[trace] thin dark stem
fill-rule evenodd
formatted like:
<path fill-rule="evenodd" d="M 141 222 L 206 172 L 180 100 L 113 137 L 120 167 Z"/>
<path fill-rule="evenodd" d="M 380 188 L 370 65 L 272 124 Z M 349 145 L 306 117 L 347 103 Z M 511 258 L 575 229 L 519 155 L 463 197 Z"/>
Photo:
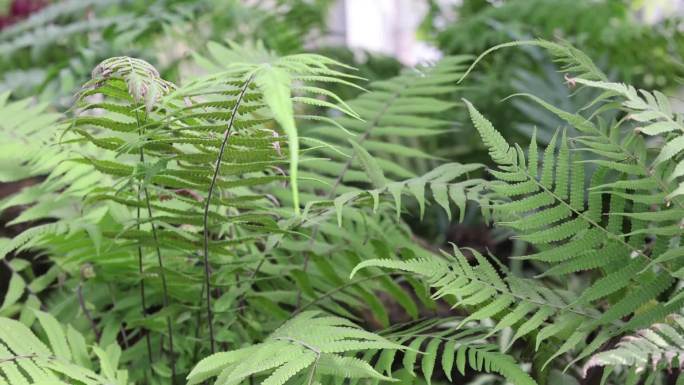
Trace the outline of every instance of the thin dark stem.
<path fill-rule="evenodd" d="M 213 329 L 213 321 L 211 305 L 211 284 L 210 282 L 211 274 L 209 262 L 209 236 L 208 223 L 209 209 L 213 192 L 220 170 L 222 160 L 226 146 L 230 137 L 237 113 L 241 102 L 254 76 L 253 74 L 244 84 L 232 110 L 229 122 L 223 136 L 223 140 L 219 150 L 214 171 L 207 195 L 204 207 L 203 224 L 203 245 L 204 273 L 207 313 L 207 321 L 209 329 L 210 348 L 212 355 L 215 351 L 215 341 Z"/>
<path fill-rule="evenodd" d="M 32 354 L 20 355 L 18 355 L 6 358 L 0 358 L 0 364 L 2 364 L 8 362 L 15 362 L 19 360 L 26 359 L 31 359 L 40 357 L 37 354 L 33 353 Z M 56 357 L 50 356 L 44 358 L 51 360 L 55 358 Z"/>
<path fill-rule="evenodd" d="M 96 322 L 95 321 L 86 306 L 84 298 L 82 291 L 82 283 L 79 283 L 77 287 L 77 295 L 80 307 L 89 323 L 98 343 L 99 343 L 100 339 L 100 334 L 97 328 Z"/>
<path fill-rule="evenodd" d="M 139 284 L 141 301 L 142 313 L 143 319 L 147 319 L 147 311 L 144 279 L 143 256 L 142 247 L 140 243 L 138 243 L 138 263 L 140 278 L 140 286 Z M 151 339 L 149 331 L 145 329 L 145 336 L 146 344 L 148 355 L 148 361 L 150 365 L 154 362 L 153 361 Z M 141 208 L 138 205 L 137 212 L 137 230 L 140 231 Z M 138 201 L 141 202 L 141 189 L 138 189 Z M 141 148 L 141 158 L 143 157 Z"/>
<path fill-rule="evenodd" d="M 167 309 L 169 305 L 169 301 L 168 290 L 165 271 L 155 224 L 154 224 L 152 211 L 148 189 L 146 187 L 142 187 L 144 195 L 147 212 L 150 223 L 156 253 L 160 270 L 160 276 L 162 283 L 162 296 L 163 308 Z M 169 335 L 169 353 L 171 360 L 171 369 L 172 373 L 171 384 L 175 383 L 176 374 L 175 355 L 173 341 L 173 331 L 170 316 L 166 316 L 167 332 Z M 136 117 L 136 121 L 140 131 L 140 135 L 142 135 L 141 121 L 139 116 L 137 108 L 135 112 Z M 145 161 L 144 149 L 141 145 L 139 156 L 140 161 L 143 165 Z M 142 253 L 140 243 L 139 246 L 139 266 L 142 270 Z M 151 345 L 148 345 L 148 353 L 151 353 Z M 138 189 L 138 197 L 140 197 L 140 192 L 141 186 Z M 140 210 L 138 207 L 138 219 L 140 215 Z M 140 226 L 140 220 L 138 220 L 138 227 Z"/>
<path fill-rule="evenodd" d="M 126 332 L 125 323 L 122 323 L 121 327 L 119 330 L 125 349 L 129 349 L 129 344 L 128 337 Z M 112 306 L 116 308 L 116 299 L 113 289 L 112 291 L 112 286 L 111 282 L 108 282 L 107 284 L 110 295 L 112 302 Z"/>
<path fill-rule="evenodd" d="M 167 309 L 169 305 L 168 289 L 165 270 L 159 244 L 156 228 L 152 220 L 150 223 L 157 257 L 160 270 L 160 276 L 162 283 L 162 294 L 163 308 Z M 167 330 L 169 336 L 169 352 L 171 359 L 172 383 L 175 383 L 176 372 L 175 361 L 175 356 L 173 340 L 173 330 L 170 316 L 166 316 Z M 147 188 L 143 188 L 148 215 L 151 220 L 152 217 L 152 213 L 149 195 Z"/>
<path fill-rule="evenodd" d="M 195 344 L 193 350 L 193 362 L 197 362 L 199 351 L 200 344 L 199 340 L 200 332 L 200 327 L 202 319 L 201 303 L 204 297 L 204 290 L 205 288 L 203 283 L 200 294 L 198 304 L 199 302 L 199 310 L 197 313 L 196 323 L 197 325 L 195 329 Z"/>
<path fill-rule="evenodd" d="M 138 267 L 140 279 L 140 283 L 139 286 L 143 319 L 147 319 L 147 310 L 145 290 L 145 285 L 143 261 L 143 250 L 142 245 L 139 241 L 137 249 L 138 253 Z M 139 184 L 137 191 L 137 195 L 136 224 L 137 230 L 141 231 L 141 207 L 140 203 L 142 199 L 141 195 L 142 189 Z M 144 330 L 146 345 L 148 356 L 148 367 L 152 367 L 153 359 L 150 331 L 148 330 Z M 138 111 L 136 108 L 135 113 L 139 136 L 143 137 L 144 130 L 139 117 Z M 144 164 L 145 159 L 144 154 L 144 148 L 141 146 L 139 150 L 139 160 L 140 164 Z M 147 377 L 147 370 L 145 370 L 145 377 Z"/>

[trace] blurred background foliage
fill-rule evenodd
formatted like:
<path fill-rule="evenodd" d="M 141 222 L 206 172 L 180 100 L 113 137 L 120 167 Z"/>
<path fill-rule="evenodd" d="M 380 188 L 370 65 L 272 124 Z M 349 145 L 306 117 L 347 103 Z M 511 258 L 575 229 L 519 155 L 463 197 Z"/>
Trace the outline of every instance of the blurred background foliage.
<path fill-rule="evenodd" d="M 421 35 L 435 44 L 446 54 L 467 54 L 478 55 L 492 46 L 514 40 L 547 39 L 566 41 L 586 53 L 613 79 L 619 79 L 644 89 L 658 88 L 673 92 L 677 90 L 684 72 L 684 34 L 679 17 L 664 17 L 656 23 L 645 23 L 643 14 L 646 10 L 642 1 L 616 0 L 518 0 L 493 2 L 485 0 L 464 0 L 462 4 L 451 10 L 458 20 L 452 23 L 444 19 L 444 13 L 436 3 L 432 3 L 432 11 L 422 24 Z M 496 126 L 514 128 L 528 136 L 533 131 L 529 124 L 519 123 L 533 118 L 546 133 L 540 140 L 550 139 L 548 132 L 557 129 L 561 121 L 531 103 L 514 101 L 515 110 L 500 101 L 513 94 L 523 92 L 538 95 L 552 104 L 574 111 L 581 107 L 582 98 L 572 100 L 567 97 L 572 91 L 557 74 L 555 65 L 538 48 L 528 47 L 523 50 L 505 50 L 486 59 L 481 70 L 469 80 L 473 90 L 472 98 L 491 118 Z"/>

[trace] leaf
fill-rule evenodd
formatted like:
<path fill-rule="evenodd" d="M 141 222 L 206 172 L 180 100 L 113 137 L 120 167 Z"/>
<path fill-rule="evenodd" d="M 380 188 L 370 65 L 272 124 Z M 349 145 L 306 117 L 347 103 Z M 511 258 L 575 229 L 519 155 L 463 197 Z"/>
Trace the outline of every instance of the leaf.
<path fill-rule="evenodd" d="M 269 66 L 263 67 L 256 73 L 255 80 L 256 84 L 260 87 L 264 95 L 264 101 L 269 107 L 274 117 L 284 131 L 287 136 L 290 160 L 290 181 L 294 210 L 298 215 L 300 211 L 298 181 L 299 149 L 299 139 L 294 117 L 293 105 L 290 92 L 291 77 L 285 70 Z"/>
<path fill-rule="evenodd" d="M 353 147 L 355 152 L 359 157 L 359 159 L 364 169 L 370 180 L 375 188 L 382 188 L 387 185 L 387 181 L 382 170 L 378 165 L 376 161 L 368 152 L 368 151 L 355 141 L 349 138 L 349 142 Z"/>
<path fill-rule="evenodd" d="M 71 351 L 68 346 L 66 336 L 62 327 L 55 317 L 48 313 L 38 310 L 34 310 L 35 313 L 41 325 L 47 336 L 55 356 L 66 361 L 70 361 L 72 357 L 71 355 Z"/>
<path fill-rule="evenodd" d="M 435 338 L 435 339 L 430 340 L 422 357 L 421 362 L 421 366 L 424 377 L 429 385 L 431 384 L 431 380 L 437 357 L 437 350 L 441 343 L 440 339 Z"/>
<path fill-rule="evenodd" d="M 15 304 L 19 300 L 23 294 L 26 287 L 24 279 L 18 274 L 13 272 L 10 278 L 8 287 L 3 302 L 1 307 L 0 305 L 0 312 Z"/>
<path fill-rule="evenodd" d="M 199 362 L 187 377 L 190 385 L 199 383 L 213 377 L 217 377 L 217 383 L 237 384 L 250 375 L 264 372 L 269 373 L 264 383 L 281 385 L 302 371 L 318 362 L 326 367 L 322 370 L 334 373 L 341 378 L 377 378 L 388 379 L 368 366 L 355 361 L 349 362 L 355 370 L 348 370 L 340 365 L 349 361 L 339 353 L 379 349 L 394 350 L 404 348 L 376 334 L 363 330 L 344 318 L 324 315 L 317 311 L 306 311 L 300 313 L 277 329 L 263 342 L 231 351 L 213 354 Z"/>

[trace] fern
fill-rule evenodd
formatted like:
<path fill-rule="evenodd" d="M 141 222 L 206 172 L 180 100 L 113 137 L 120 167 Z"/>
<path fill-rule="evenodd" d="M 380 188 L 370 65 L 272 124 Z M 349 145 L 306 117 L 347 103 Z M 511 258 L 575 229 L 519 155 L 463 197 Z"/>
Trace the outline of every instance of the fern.
<path fill-rule="evenodd" d="M 519 146 L 511 146 L 475 108 L 468 104 L 471 119 L 497 166 L 491 173 L 496 180 L 489 184 L 488 209 L 497 223 L 512 230 L 516 237 L 533 245 L 536 252 L 520 258 L 551 264 L 541 275 L 548 276 L 564 275 L 590 269 L 598 273 L 595 280 L 575 299 L 563 307 L 563 312 L 548 328 L 549 332 L 567 327 L 565 312 L 599 301 L 598 308 L 605 306 L 602 314 L 584 322 L 567 340 L 559 353 L 573 349 L 596 328 L 604 328 L 596 339 L 585 347 L 576 360 L 584 358 L 599 349 L 609 336 L 649 325 L 680 309 L 682 297 L 674 284 L 680 277 L 678 256 L 680 203 L 672 198 L 674 189 L 669 174 L 674 167 L 670 160 L 678 154 L 676 136 L 654 157 L 640 134 L 640 128 L 625 131 L 623 126 L 644 123 L 647 135 L 666 134 L 676 127 L 679 118 L 672 112 L 669 101 L 662 94 L 636 90 L 632 87 L 608 81 L 584 55 L 572 48 L 542 41 L 538 42 L 515 42 L 498 47 L 533 44 L 546 48 L 567 64 L 565 70 L 579 75 L 569 80 L 583 86 L 605 91 L 585 108 L 591 115 L 564 111 L 533 95 L 524 95 L 578 131 L 578 136 L 568 139 L 565 132 L 555 134 L 540 157 L 534 134 L 526 155 Z M 617 105 L 610 102 L 615 97 L 623 98 L 622 107 L 630 112 L 630 120 L 606 121 L 601 119 L 601 114 L 613 112 Z M 622 317 L 628 317 L 626 324 L 620 325 Z"/>
<path fill-rule="evenodd" d="M 3 135 L 16 135 L 17 141 L 2 145 L 12 159 L 1 168 L 5 180 L 46 175 L 44 179 L 1 202 L 0 209 L 28 206 L 11 224 L 22 224 L 22 233 L 0 241 L 0 258 L 8 279 L 0 311 L 7 328 L 0 331 L 0 383 L 128 383 L 127 366 L 133 383 L 249 383 L 279 384 L 419 382 L 458 381 L 478 372 L 477 382 L 500 377 L 514 384 L 549 383 L 603 365 L 626 382 L 657 378 L 679 354 L 682 270 L 681 221 L 684 211 L 678 191 L 681 174 L 680 117 L 663 94 L 608 81 L 608 76 L 583 53 L 568 44 L 536 40 L 500 46 L 532 45 L 549 51 L 565 71 L 567 83 L 598 94 L 578 112 L 561 108 L 536 95 L 515 94 L 552 115 L 564 126 L 538 144 L 536 132 L 526 149 L 510 142 L 468 101 L 451 103 L 468 90 L 457 83 L 470 72 L 467 56 L 451 56 L 362 87 L 364 80 L 352 67 L 317 54 L 278 55 L 260 44 L 210 43 L 203 52 L 190 55 L 200 73 L 174 83 L 165 79 L 174 72 L 162 71 L 144 60 L 120 55 L 100 62 L 77 94 L 72 108 L 63 115 L 31 100 L 9 101 L 9 93 L 0 98 Z M 494 255 L 455 245 L 452 253 L 438 251 L 442 238 L 422 240 L 413 221 L 428 218 L 435 226 L 446 227 L 455 213 L 460 221 L 480 220 L 472 203 L 479 205 L 483 219 L 497 226 L 486 234 L 512 255 L 505 265 Z M 454 117 L 461 106 L 468 114 L 491 160 L 490 165 L 447 161 L 423 143 L 457 132 Z M 71 3 L 49 7 L 56 13 L 7 31 L 10 40 L 46 23 L 70 23 L 76 11 Z M 41 346 L 28 330 L 37 320 L 50 347 Z M 361 96 L 345 101 L 336 89 L 350 87 Z M 287 49 L 288 42 L 266 40 L 266 46 Z M 267 19 L 277 24 L 288 17 Z"/>
<path fill-rule="evenodd" d="M 66 330 L 51 314 L 36 310 L 36 315 L 49 342 L 49 347 L 34 334 L 30 329 L 20 322 L 4 317 L 0 318 L 0 381 L 16 384 L 36 384 L 43 383 L 96 385 L 115 384 L 124 385 L 128 383 L 127 372 L 118 368 L 118 360 L 121 350 L 117 345 L 111 345 L 105 349 L 93 345 L 89 351 L 85 338 L 75 329 L 69 325 Z M 91 357 L 94 353 L 99 358 L 99 370 L 94 370 L 95 365 Z"/>
<path fill-rule="evenodd" d="M 415 197 L 419 205 L 422 218 L 425 206 L 424 185 L 432 186 L 433 195 L 450 216 L 451 210 L 447 208 L 451 195 L 463 214 L 465 199 L 461 199 L 474 183 L 457 182 L 457 178 L 465 173 L 474 171 L 476 166 L 445 165 L 422 177 L 418 177 L 406 167 L 413 162 L 428 162 L 435 157 L 411 147 L 411 141 L 449 132 L 448 122 L 439 118 L 455 104 L 440 100 L 437 96 L 457 91 L 454 81 L 460 76 L 466 57 L 455 57 L 443 58 L 433 66 L 420 67 L 392 79 L 371 84 L 371 91 L 347 103 L 349 107 L 358 113 L 361 120 L 343 116 L 331 121 L 323 121 L 329 125 L 316 125 L 307 129 L 303 134 L 329 144 L 332 147 L 314 147 L 310 149 L 314 154 L 329 158 L 327 162 L 309 162 L 303 165 L 306 171 L 314 180 L 306 185 L 308 206 L 324 206 L 332 201 L 338 216 L 342 216 L 342 206 L 356 199 L 367 197 L 372 198 L 376 207 L 380 195 L 389 191 L 394 200 L 397 212 L 401 211 L 403 194 L 408 193 Z M 324 196 L 315 193 L 322 183 L 332 186 Z M 366 188 L 356 187 L 361 182 Z M 345 132 L 335 127 L 345 127 Z M 435 184 L 428 183 L 433 177 Z"/>
<path fill-rule="evenodd" d="M 603 268 L 607 276 L 597 282 L 578 301 L 594 301 L 627 287 L 630 283 L 639 283 L 619 302 L 598 321 L 596 325 L 606 324 L 635 311 L 641 304 L 655 298 L 671 286 L 673 282 L 671 269 L 655 260 L 645 250 L 644 232 L 638 230 L 644 226 L 643 220 L 655 219 L 654 215 L 622 213 L 625 208 L 625 195 L 618 192 L 610 194 L 610 209 L 613 214 L 606 222 L 602 217 L 602 209 L 599 192 L 584 198 L 584 184 L 585 164 L 580 156 L 570 153 L 565 133 L 561 138 L 557 156 L 555 136 L 544 152 L 540 175 L 538 180 L 536 145 L 530 145 L 530 163 L 526 165 L 524 153 L 505 144 L 487 120 L 471 107 L 471 115 L 476 126 L 501 171 L 491 171 L 501 182 L 492 184 L 492 189 L 498 196 L 512 198 L 511 202 L 501 201 L 491 207 L 502 223 L 521 232 L 520 239 L 530 242 L 538 247 L 541 251 L 523 258 L 553 263 L 564 263 L 556 271 L 565 273 L 587 269 Z M 600 167 L 594 172 L 589 189 L 601 185 L 609 170 L 628 173 L 638 173 L 638 164 L 628 164 L 605 160 L 592 160 Z M 662 268 L 663 273 L 655 273 L 647 268 L 652 262 Z M 639 210 L 645 202 L 635 202 L 634 209 Z M 631 232 L 623 235 L 624 226 L 631 228 Z M 619 264 L 627 264 L 623 269 L 618 268 Z"/>
<path fill-rule="evenodd" d="M 680 368 L 684 352 L 684 342 L 682 338 L 683 318 L 679 315 L 675 314 L 668 318 L 669 323 L 657 323 L 646 329 L 639 330 L 637 334 L 624 337 L 617 344 L 615 348 L 595 354 L 586 362 L 582 369 L 585 377 L 588 371 L 595 367 L 625 367 L 631 369 L 636 374 L 643 377 L 643 373 L 649 370 L 653 371 L 667 369 L 672 369 L 674 363 Z"/>
<path fill-rule="evenodd" d="M 345 65 L 319 55 L 307 54 L 293 55 L 279 58 L 260 47 L 253 49 L 242 48 L 234 44 L 228 49 L 217 44 L 209 44 L 210 58 L 201 58 L 209 71 L 226 71 L 238 81 L 241 76 L 251 79 L 263 94 L 263 104 L 270 109 L 274 119 L 280 126 L 287 139 L 289 151 L 290 179 L 292 202 L 296 212 L 300 210 L 298 183 L 299 151 L 299 142 L 293 106 L 293 102 L 330 106 L 328 102 L 312 98 L 310 95 L 317 96 L 319 89 L 314 87 L 297 87 L 301 94 L 296 97 L 291 97 L 292 81 L 309 82 L 315 81 L 324 82 L 338 82 L 351 85 L 345 78 L 357 78 L 334 69 Z M 181 91 L 174 96 L 190 96 L 193 91 L 215 82 L 216 74 L 186 87 L 187 91 Z M 356 113 L 346 107 L 342 112 L 356 118 Z M 220 63 L 233 63 L 226 68 Z M 328 92 L 325 96 L 337 97 Z M 194 108 L 206 106 L 201 104 Z M 207 90 L 202 92 L 207 96 Z M 225 91 L 219 89 L 214 92 Z"/>
<path fill-rule="evenodd" d="M 428 383 L 441 372 L 450 381 L 454 381 L 454 370 L 464 377 L 468 368 L 478 372 L 497 373 L 503 376 L 507 381 L 517 384 L 537 384 L 534 380 L 526 373 L 518 362 L 510 355 L 500 352 L 497 346 L 489 342 L 487 333 L 488 328 L 481 326 L 474 322 L 468 322 L 469 328 L 463 330 L 453 329 L 458 319 L 444 319 L 423 321 L 409 328 L 402 328 L 388 334 L 388 338 L 400 341 L 407 347 L 400 362 L 396 350 L 383 350 L 376 352 L 370 351 L 365 355 L 364 360 L 372 360 L 377 353 L 376 370 L 383 372 L 387 375 L 392 375 L 395 367 L 399 367 L 413 377 L 417 377 L 416 369 L 420 369 L 422 375 Z"/>
<path fill-rule="evenodd" d="M 326 67 L 335 63 L 319 56 L 299 55 L 266 65 L 234 62 L 228 69 L 199 79 L 179 88 L 161 78 L 156 70 L 144 61 L 123 57 L 107 59 L 93 71 L 93 79 L 86 84 L 78 96 L 76 115 L 65 135 L 73 143 L 83 143 L 101 148 L 96 160 L 77 146 L 83 156 L 71 160 L 92 167 L 112 183 L 88 188 L 82 195 L 86 204 L 98 206 L 107 214 L 96 218 L 109 223 L 103 232 L 102 222 L 96 224 L 97 259 L 80 251 L 67 251 L 63 264 L 70 269 L 84 263 L 92 263 L 100 274 L 121 274 L 120 265 L 110 262 L 112 257 L 127 259 L 130 264 L 128 269 L 141 292 L 142 319 L 137 321 L 152 361 L 149 319 L 166 318 L 169 356 L 173 357 L 176 345 L 186 345 L 185 338 L 172 329 L 172 319 L 180 315 L 180 309 L 171 311 L 168 305 L 177 300 L 190 304 L 199 296 L 206 297 L 210 342 L 215 340 L 212 309 L 213 285 L 228 285 L 222 280 L 212 278 L 212 264 L 223 266 L 223 261 L 238 254 L 250 254 L 255 246 L 269 234 L 286 232 L 270 213 L 272 205 L 261 193 L 270 183 L 286 179 L 272 174 L 283 164 L 298 164 L 291 148 L 297 146 L 293 123 L 293 105 L 289 104 L 289 83 L 283 81 L 290 76 L 307 76 L 307 71 L 333 80 L 337 72 Z M 51 232 L 47 248 L 56 249 L 89 233 L 92 227 L 84 226 L 87 230 L 66 235 Z M 176 258 L 195 254 L 204 248 L 204 265 L 185 265 Z M 109 203 L 128 207 L 128 212 L 111 223 L 110 217 L 113 208 Z M 147 314 L 150 307 L 160 304 L 165 311 Z M 224 266 L 217 273 L 219 277 L 232 270 L 232 266 Z M 99 93 L 105 100 L 95 104 L 90 100 Z M 296 166 L 290 176 L 290 181 L 297 181 Z M 226 242 L 231 236 L 248 242 Z M 214 138 L 215 131 L 224 133 L 223 140 Z M 172 284 L 168 275 L 179 273 Z M 171 360 L 171 378 L 176 369 Z M 182 281 L 187 283 L 181 290 L 178 284 Z M 223 239 L 213 240 L 214 233 Z M 189 331 L 197 328 L 185 324 Z M 263 99 L 264 91 L 271 96 Z M 273 78 L 271 71 L 279 72 Z"/>
<path fill-rule="evenodd" d="M 436 300 L 444 298 L 454 307 L 461 306 L 473 312 L 458 324 L 458 328 L 472 321 L 480 321 L 493 318 L 498 321 L 490 335 L 510 326 L 516 331 L 509 345 L 519 339 L 541 328 L 536 338 L 536 347 L 543 341 L 558 335 L 568 335 L 568 341 L 561 347 L 553 358 L 574 348 L 590 334 L 591 330 L 574 330 L 581 322 L 591 323 L 600 317 L 600 313 L 591 308 L 574 306 L 575 299 L 569 291 L 551 289 L 531 280 L 508 275 L 502 278 L 491 263 L 477 251 L 470 250 L 477 262 L 477 266 L 472 266 L 458 248 L 454 247 L 454 262 L 448 262 L 441 258 L 434 256 L 420 257 L 403 261 L 384 259 L 366 260 L 357 265 L 352 274 L 356 274 L 359 270 L 374 267 L 392 268 L 418 274 L 435 290 L 431 297 Z M 542 328 L 548 320 L 548 325 Z"/>
<path fill-rule="evenodd" d="M 347 320 L 338 317 L 324 316 L 315 311 L 301 313 L 277 329 L 264 342 L 244 348 L 227 352 L 217 353 L 200 361 L 188 376 L 189 385 L 199 383 L 209 378 L 216 377 L 216 383 L 238 384 L 251 375 L 264 376 L 263 372 L 269 372 L 262 384 L 283 384 L 292 378 L 307 378 L 309 383 L 320 378 L 371 378 L 391 380 L 376 371 L 367 363 L 352 356 L 345 356 L 343 353 L 375 349 L 402 349 L 401 345 L 395 344 L 377 335 L 362 330 Z"/>

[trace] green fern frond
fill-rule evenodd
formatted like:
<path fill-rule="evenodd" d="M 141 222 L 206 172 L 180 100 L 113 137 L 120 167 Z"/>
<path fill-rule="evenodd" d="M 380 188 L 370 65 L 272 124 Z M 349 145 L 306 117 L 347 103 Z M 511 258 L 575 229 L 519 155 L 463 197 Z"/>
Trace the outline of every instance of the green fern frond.
<path fill-rule="evenodd" d="M 655 265 L 654 260 L 645 250 L 643 234 L 637 230 L 643 221 L 656 222 L 663 220 L 672 220 L 678 216 L 676 210 L 669 214 L 626 213 L 619 216 L 613 215 L 606 221 L 601 217 L 602 205 L 596 192 L 585 196 L 585 164 L 576 152 L 571 156 L 565 132 L 560 139 L 555 135 L 544 152 L 541 174 L 537 180 L 536 160 L 529 166 L 525 164 L 524 154 L 518 150 L 518 160 L 507 156 L 509 147 L 501 137 L 481 115 L 473 111 L 472 115 L 475 125 L 492 153 L 492 158 L 499 166 L 499 170 L 491 173 L 499 180 L 490 185 L 495 197 L 491 208 L 500 224 L 511 227 L 520 233 L 517 237 L 536 246 L 540 251 L 522 258 L 564 264 L 553 270 L 553 274 L 566 273 L 604 266 L 606 276 L 592 285 L 579 300 L 595 301 L 621 289 L 629 287 L 629 293 L 624 301 L 619 301 L 592 325 L 607 324 L 635 311 L 642 304 L 655 298 L 673 284 L 672 278 L 667 276 L 650 277 L 645 269 L 647 265 Z M 627 165 L 596 160 L 592 162 L 603 166 L 596 171 L 589 187 L 601 185 L 607 172 L 639 174 L 628 169 Z M 624 206 L 624 195 L 614 191 L 610 191 L 610 212 L 619 213 Z M 674 274 L 666 265 L 658 264 L 670 277 Z M 630 267 L 618 268 L 608 268 L 628 261 Z M 632 233 L 623 234 L 623 226 L 631 226 Z M 536 159 L 535 150 L 531 145 L 530 158 Z M 583 120 L 565 117 L 569 120 L 585 124 Z M 652 283 L 641 282 L 637 277 L 643 278 Z M 639 163 L 629 166 L 642 167 Z M 635 204 L 634 209 L 639 210 L 640 206 Z"/>
<path fill-rule="evenodd" d="M 334 146 L 335 150 L 327 148 L 311 148 L 316 154 L 329 159 L 326 164 L 316 163 L 303 164 L 304 172 L 331 186 L 325 194 L 317 193 L 321 184 L 307 183 L 301 186 L 308 191 L 314 192 L 317 196 L 307 202 L 307 207 L 333 205 L 340 221 L 343 207 L 357 201 L 359 197 L 371 197 L 375 208 L 383 192 L 391 192 L 398 213 L 401 209 L 401 198 L 403 189 L 416 198 L 422 217 L 426 199 L 422 186 L 431 186 L 434 200 L 450 214 L 449 200 L 453 198 L 463 216 L 466 196 L 478 183 L 468 183 L 458 186 L 453 182 L 443 185 L 451 171 L 455 177 L 466 165 L 441 166 L 429 175 L 443 174 L 444 178 L 437 183 L 429 184 L 429 177 L 419 178 L 407 167 L 409 163 L 433 159 L 430 155 L 416 149 L 410 144 L 411 140 L 448 132 L 448 122 L 438 118 L 455 105 L 437 98 L 435 94 L 444 94 L 458 90 L 453 83 L 460 73 L 465 57 L 448 57 L 432 66 L 421 67 L 391 79 L 371 83 L 372 91 L 348 102 L 349 108 L 357 112 L 362 120 L 355 120 L 350 117 L 335 118 L 335 127 L 315 126 L 307 129 L 303 134 Z M 344 127 L 345 131 L 336 128 Z"/>
<path fill-rule="evenodd" d="M 342 356 L 343 353 L 362 351 L 370 349 L 384 349 L 395 350 L 403 347 L 375 334 L 364 331 L 345 319 L 323 315 L 315 311 L 308 311 L 300 314 L 277 329 L 262 343 L 244 348 L 210 356 L 199 362 L 188 376 L 188 384 L 196 384 L 212 377 L 217 377 L 216 383 L 226 383 L 237 384 L 250 375 L 265 376 L 263 383 L 274 384 L 282 384 L 294 377 L 323 378 L 375 378 L 385 380 L 391 380 L 372 369 L 372 367 L 349 356 Z M 311 373 L 302 373 L 309 367 Z"/>
<path fill-rule="evenodd" d="M 567 292 L 552 290 L 531 280 L 515 277 L 510 275 L 502 277 L 485 257 L 473 250 L 470 251 L 477 262 L 473 267 L 458 248 L 454 247 L 453 263 L 434 256 L 429 256 L 406 260 L 378 259 L 364 261 L 358 264 L 352 272 L 352 276 L 363 269 L 381 267 L 410 272 L 419 275 L 434 289 L 433 299 L 445 299 L 455 307 L 460 305 L 473 312 L 460 323 L 459 327 L 471 321 L 480 321 L 493 318 L 498 322 L 491 333 L 495 333 L 507 327 L 513 327 L 515 334 L 511 342 L 528 335 L 541 327 L 551 316 L 558 316 L 551 325 L 556 325 L 552 332 L 541 339 L 547 339 L 571 327 L 576 320 L 591 322 L 600 318 L 600 312 L 589 308 L 571 306 L 572 296 Z M 573 348 L 583 341 L 576 339 L 573 344 L 563 348 L 565 352 Z"/>
<path fill-rule="evenodd" d="M 387 336 L 408 346 L 401 357 L 400 367 L 413 377 L 421 376 L 428 384 L 432 383 L 432 379 L 443 374 L 449 381 L 453 381 L 454 370 L 464 377 L 468 368 L 480 373 L 498 373 L 508 381 L 515 384 L 537 384 L 532 378 L 522 367 L 513 356 L 503 353 L 493 344 L 487 341 L 487 328 L 472 322 L 467 329 L 459 330 L 452 327 L 459 320 L 449 319 L 444 319 L 439 321 L 431 320 L 421 322 L 409 328 L 394 331 Z M 370 361 L 377 357 L 375 366 L 376 370 L 387 375 L 393 375 L 393 369 L 399 364 L 396 350 L 380 350 L 366 355 L 363 359 Z"/>
<path fill-rule="evenodd" d="M 682 336 L 684 327 L 684 319 L 676 313 L 668 317 L 668 322 L 655 324 L 646 329 L 639 330 L 636 334 L 623 337 L 617 344 L 615 348 L 598 353 L 592 356 L 584 365 L 582 371 L 584 378 L 592 367 L 615 367 L 619 366 L 633 369 L 640 374 L 649 370 L 672 368 L 673 364 L 680 365 L 684 358 L 684 340 Z"/>
<path fill-rule="evenodd" d="M 535 46 L 543 48 L 549 51 L 555 61 L 561 64 L 564 72 L 573 73 L 579 78 L 590 80 L 607 80 L 607 76 L 601 71 L 585 53 L 566 42 L 557 43 L 541 39 L 533 40 L 514 41 L 497 45 L 488 49 L 478 56 L 459 80 L 459 82 L 463 81 L 470 73 L 480 61 L 490 54 L 503 48 L 526 46 Z"/>
<path fill-rule="evenodd" d="M 51 314 L 36 310 L 36 315 L 49 341 L 49 347 L 36 337 L 34 333 L 23 324 L 15 320 L 0 317 L 0 372 L 6 380 L 13 384 L 28 384 L 51 383 L 59 384 L 78 383 L 97 385 L 114 384 L 124 385 L 128 383 L 127 372 L 118 369 L 118 355 L 121 350 L 113 345 L 107 349 L 111 354 L 94 345 L 91 350 L 100 358 L 100 374 L 92 370 L 93 365 L 88 348 L 82 335 L 69 325 L 67 331 Z M 118 349 L 118 354 L 113 352 Z"/>

